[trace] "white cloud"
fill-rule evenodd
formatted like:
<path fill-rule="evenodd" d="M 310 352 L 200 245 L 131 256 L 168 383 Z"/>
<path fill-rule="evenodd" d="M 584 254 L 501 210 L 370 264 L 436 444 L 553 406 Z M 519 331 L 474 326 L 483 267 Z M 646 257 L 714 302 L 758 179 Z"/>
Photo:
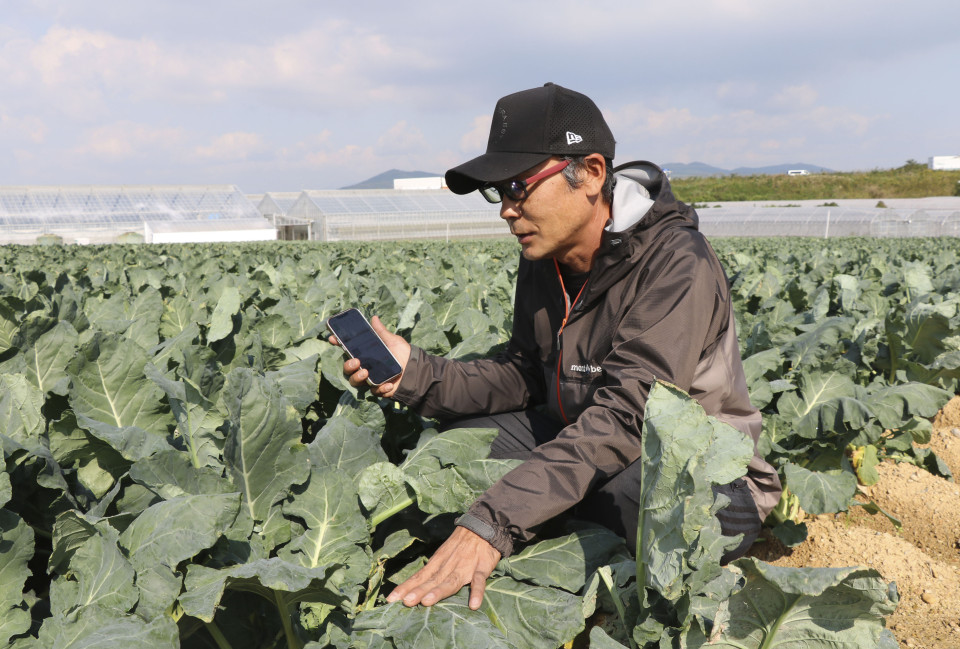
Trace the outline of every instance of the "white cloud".
<path fill-rule="evenodd" d="M 806 84 L 785 87 L 772 97 L 769 103 L 771 107 L 787 111 L 795 111 L 799 109 L 806 109 L 814 106 L 820 94 L 811 86 Z"/>
<path fill-rule="evenodd" d="M 87 93 L 86 105 L 105 95 L 118 95 L 125 98 L 170 100 L 178 97 L 203 102 L 225 102 L 237 90 L 305 97 L 337 105 L 352 105 L 395 100 L 403 92 L 391 76 L 398 71 L 427 71 L 436 67 L 438 63 L 414 48 L 396 45 L 387 36 L 340 21 L 332 21 L 264 43 L 206 41 L 183 44 L 144 38 L 132 38 L 75 27 L 52 26 L 38 39 L 22 38 L 6 41 L 0 53 L 0 68 L 9 83 L 28 88 L 40 85 L 63 99 Z"/>
<path fill-rule="evenodd" d="M 311 135 L 304 139 L 297 142 L 290 146 L 281 147 L 277 152 L 277 157 L 282 160 L 288 161 L 299 160 L 314 152 L 321 150 L 327 147 L 332 138 L 332 133 L 328 128 L 318 133 Z"/>
<path fill-rule="evenodd" d="M 841 108 L 821 106 L 806 113 L 803 117 L 818 131 L 825 133 L 851 133 L 859 137 L 865 136 L 871 125 L 885 119 L 885 115 L 878 114 L 873 116 L 863 115 L 853 111 Z"/>
<path fill-rule="evenodd" d="M 441 151 L 437 153 L 434 159 L 430 163 L 430 169 L 425 169 L 429 171 L 435 171 L 441 174 L 445 173 L 447 170 L 460 165 L 479 154 L 484 150 L 482 149 L 466 157 L 463 153 L 449 150 Z"/>
<path fill-rule="evenodd" d="M 698 117 L 687 107 L 673 107 L 660 110 L 651 109 L 642 104 L 629 104 L 616 111 L 609 112 L 605 116 L 616 138 L 618 134 L 649 135 L 658 137 L 678 134 L 695 135 L 710 127 L 722 118 L 718 116 Z"/>
<path fill-rule="evenodd" d="M 780 98 L 795 97 L 787 105 L 789 109 L 771 113 L 756 109 L 723 110 L 722 105 L 709 112 L 697 113 L 685 106 L 653 110 L 641 104 L 631 105 L 610 115 L 608 120 L 618 141 L 618 156 L 659 158 L 661 162 L 683 162 L 700 161 L 725 167 L 756 166 L 794 161 L 816 162 L 830 166 L 832 157 L 842 151 L 844 145 L 828 147 L 827 142 L 844 142 L 859 141 L 869 135 L 872 127 L 885 117 L 881 115 L 868 115 L 842 107 L 809 105 L 815 93 L 806 87 L 785 89 Z"/>
<path fill-rule="evenodd" d="M 770 133 L 787 133 L 800 126 L 820 132 L 833 132 L 847 129 L 861 136 L 881 116 L 867 116 L 845 108 L 822 106 L 812 106 L 809 102 L 809 95 L 800 93 L 799 99 L 791 104 L 793 111 L 770 114 L 751 109 L 744 109 L 700 115 L 685 107 L 674 107 L 661 110 L 653 110 L 640 105 L 630 105 L 610 115 L 608 120 L 615 135 L 622 133 L 660 137 L 675 135 L 691 136 L 713 131 L 728 131 L 755 136 Z"/>
<path fill-rule="evenodd" d="M 707 4 L 709 8 L 729 19 L 734 18 L 739 22 L 746 20 L 756 19 L 763 11 L 763 3 L 759 3 L 749 0 L 709 0 Z"/>
<path fill-rule="evenodd" d="M 775 139 L 766 139 L 758 141 L 758 148 L 766 152 L 775 152 L 781 150 L 783 147 L 784 143 L 779 140 Z"/>
<path fill-rule="evenodd" d="M 415 153 L 423 150 L 428 147 L 423 134 L 419 128 L 411 126 L 405 121 L 399 121 L 387 130 L 377 141 L 378 150 L 382 154 L 398 153 L 407 154 Z"/>
<path fill-rule="evenodd" d="M 304 162 L 313 167 L 327 167 L 336 168 L 339 172 L 340 168 L 356 168 L 370 163 L 379 160 L 372 148 L 354 144 L 349 144 L 336 150 L 323 150 L 310 153 L 304 157 Z"/>
<path fill-rule="evenodd" d="M 758 83 L 751 81 L 734 80 L 722 82 L 716 89 L 715 94 L 716 99 L 723 105 L 728 105 L 734 107 L 741 107 L 755 104 L 759 93 Z"/>
<path fill-rule="evenodd" d="M 496 30 L 470 30 L 465 6 L 431 0 L 411 8 L 379 0 L 360 5 L 285 0 L 267 14 L 254 0 L 150 3 L 125 0 L 13 0 L 5 5 L 0 34 L 0 145 L 11 151 L 7 183 L 100 178 L 151 182 L 158 177 L 235 182 L 259 190 L 303 180 L 315 187 L 349 184 L 392 167 L 440 172 L 484 151 L 493 101 L 500 95 L 551 80 L 589 94 L 604 111 L 619 141 L 618 154 L 665 160 L 695 159 L 724 166 L 802 159 L 838 168 L 865 168 L 924 156 L 954 130 L 957 85 L 947 83 L 957 59 L 956 0 L 931 0 L 904 13 L 878 11 L 866 0 L 851 0 L 840 9 L 825 0 L 788 5 L 747 0 L 689 0 L 681 10 L 667 3 L 644 1 L 617 6 L 617 20 L 611 21 L 611 3 L 584 4 L 578 0 L 493 0 L 486 13 L 519 12 L 537 20 L 501 23 Z M 555 44 L 602 30 L 608 47 L 603 59 L 563 56 Z M 517 44 L 537 57 L 518 69 Z M 916 97 L 924 96 L 924 119 L 917 119 Z"/>
<path fill-rule="evenodd" d="M 89 129 L 82 134 L 78 145 L 72 153 L 77 157 L 90 156 L 118 160 L 134 158 L 146 158 L 161 152 L 168 152 L 179 149 L 185 141 L 185 133 L 181 128 L 159 127 L 125 121 Z"/>
<path fill-rule="evenodd" d="M 276 158 L 279 164 L 289 167 L 303 166 L 310 169 L 312 174 L 327 167 L 339 177 L 343 174 L 344 169 L 355 168 L 361 165 L 373 163 L 379 160 L 373 147 L 353 143 L 337 144 L 333 133 L 328 129 L 300 140 L 289 146 L 282 147 L 276 151 Z"/>
<path fill-rule="evenodd" d="M 46 123 L 38 117 L 29 115 L 21 117 L 0 113 L 0 141 L 8 141 L 29 142 L 35 144 L 41 144 L 45 141 L 48 131 Z"/>
<path fill-rule="evenodd" d="M 245 132 L 234 132 L 220 135 L 209 145 L 195 147 L 194 152 L 199 158 L 231 161 L 244 160 L 266 149 L 261 134 Z"/>
<path fill-rule="evenodd" d="M 818 134 L 827 134 L 850 133 L 860 136 L 864 135 L 872 124 L 883 118 L 879 116 L 867 116 L 845 108 L 822 106 L 805 108 L 787 113 L 766 114 L 751 110 L 743 110 L 727 114 L 717 120 L 722 122 L 726 131 L 752 137 L 775 136 L 779 138 L 785 138 L 799 132 Z"/>
<path fill-rule="evenodd" d="M 489 135 L 491 123 L 491 117 L 489 114 L 474 117 L 472 128 L 460 138 L 460 150 L 466 153 L 479 153 L 485 151 Z"/>

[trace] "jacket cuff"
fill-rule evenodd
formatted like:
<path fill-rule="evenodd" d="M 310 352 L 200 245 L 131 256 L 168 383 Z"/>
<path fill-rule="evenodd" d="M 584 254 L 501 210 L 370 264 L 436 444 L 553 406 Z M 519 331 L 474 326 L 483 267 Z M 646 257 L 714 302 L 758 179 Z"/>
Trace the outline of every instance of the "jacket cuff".
<path fill-rule="evenodd" d="M 417 383 L 416 376 L 419 372 L 424 354 L 423 350 L 415 345 L 411 345 L 411 351 L 410 356 L 405 367 L 399 383 L 395 392 L 392 398 L 404 404 L 412 407 L 417 405 L 421 396 L 416 393 L 415 388 Z"/>
<path fill-rule="evenodd" d="M 456 525 L 463 527 L 475 533 L 489 543 L 493 547 L 500 552 L 502 558 L 507 558 L 513 553 L 513 541 L 510 535 L 505 531 L 469 513 L 466 513 L 456 520 Z"/>

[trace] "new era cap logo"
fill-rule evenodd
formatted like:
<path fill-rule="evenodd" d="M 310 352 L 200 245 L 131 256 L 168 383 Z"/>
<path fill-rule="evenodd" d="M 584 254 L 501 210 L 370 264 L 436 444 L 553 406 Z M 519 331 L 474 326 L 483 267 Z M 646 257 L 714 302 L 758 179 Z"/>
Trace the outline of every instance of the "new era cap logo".
<path fill-rule="evenodd" d="M 567 144 L 570 145 L 580 143 L 584 140 L 581 136 L 567 130 L 566 134 Z"/>

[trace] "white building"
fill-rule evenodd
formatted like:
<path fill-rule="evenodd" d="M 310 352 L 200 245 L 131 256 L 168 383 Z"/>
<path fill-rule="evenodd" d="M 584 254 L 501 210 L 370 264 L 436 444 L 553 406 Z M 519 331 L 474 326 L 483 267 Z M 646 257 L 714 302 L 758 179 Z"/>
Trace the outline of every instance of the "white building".
<path fill-rule="evenodd" d="M 951 156 L 934 156 L 929 159 L 929 168 L 932 170 L 960 170 L 960 155 L 953 155 Z"/>
<path fill-rule="evenodd" d="M 439 176 L 435 177 L 398 178 L 393 180 L 394 190 L 437 190 L 446 188 L 444 178 Z"/>

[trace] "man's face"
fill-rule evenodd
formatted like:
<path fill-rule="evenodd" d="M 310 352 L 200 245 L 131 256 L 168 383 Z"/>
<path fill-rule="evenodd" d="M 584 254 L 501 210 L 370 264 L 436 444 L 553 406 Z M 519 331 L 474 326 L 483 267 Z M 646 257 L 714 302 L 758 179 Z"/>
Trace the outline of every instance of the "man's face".
<path fill-rule="evenodd" d="M 595 228 L 587 227 L 596 216 L 596 205 L 582 188 L 572 189 L 560 172 L 537 181 L 528 186 L 527 198 L 520 201 L 514 201 L 504 195 L 501 205 L 500 215 L 508 224 L 512 233 L 521 245 L 523 256 L 529 260 L 556 258 L 560 262 L 579 270 L 586 270 L 599 242 Z M 552 158 L 517 176 L 516 179 L 525 179 L 557 163 L 558 159 Z M 584 259 L 588 262 L 586 268 L 580 268 Z"/>

